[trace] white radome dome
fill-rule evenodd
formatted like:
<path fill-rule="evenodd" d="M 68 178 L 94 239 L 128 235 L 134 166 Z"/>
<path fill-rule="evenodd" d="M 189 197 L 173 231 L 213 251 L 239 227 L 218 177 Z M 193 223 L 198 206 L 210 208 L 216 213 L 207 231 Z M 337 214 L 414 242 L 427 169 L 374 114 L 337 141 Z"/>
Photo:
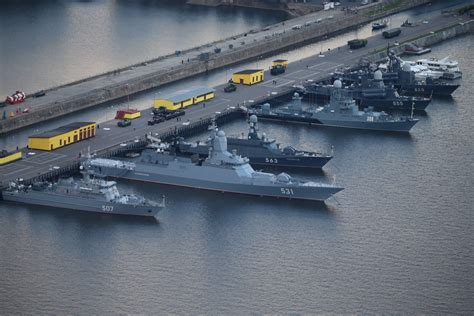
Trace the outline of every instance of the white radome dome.
<path fill-rule="evenodd" d="M 378 71 L 375 71 L 374 75 L 374 79 L 377 80 L 382 80 L 382 72 L 380 70 L 376 70 Z"/>
<path fill-rule="evenodd" d="M 335 80 L 333 86 L 336 88 L 340 88 L 338 89 L 342 88 L 342 82 L 339 80 Z"/>

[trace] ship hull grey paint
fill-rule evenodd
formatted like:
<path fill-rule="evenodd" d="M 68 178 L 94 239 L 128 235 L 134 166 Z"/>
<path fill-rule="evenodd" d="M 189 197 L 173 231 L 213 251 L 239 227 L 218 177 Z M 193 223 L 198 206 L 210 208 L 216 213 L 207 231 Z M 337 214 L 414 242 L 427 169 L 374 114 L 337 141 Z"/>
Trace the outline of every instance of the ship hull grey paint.
<path fill-rule="evenodd" d="M 417 120 L 411 120 L 395 122 L 387 122 L 345 121 L 311 117 L 309 116 L 284 115 L 273 113 L 267 114 L 254 112 L 259 118 L 266 120 L 271 120 L 288 122 L 307 123 L 312 125 L 332 127 L 368 130 L 394 132 L 409 132 L 412 127 L 419 121 Z"/>
<path fill-rule="evenodd" d="M 249 158 L 250 165 L 268 166 L 300 168 L 311 168 L 320 169 L 333 157 L 329 155 L 305 156 L 293 156 L 274 153 L 259 146 L 248 146 L 241 144 L 242 142 L 249 143 L 252 141 L 228 138 L 228 148 L 231 150 L 236 150 L 238 154 Z M 195 147 L 182 148 L 181 152 L 185 154 L 197 154 L 201 157 L 207 157 L 209 150 L 208 145 L 199 145 Z"/>
<path fill-rule="evenodd" d="M 342 188 L 330 186 L 315 187 L 309 186 L 302 186 L 279 184 L 271 186 L 266 183 L 262 186 L 255 183 L 244 183 L 237 179 L 234 180 L 232 169 L 226 175 L 224 171 L 220 170 L 219 174 L 215 177 L 210 173 L 210 170 L 205 168 L 201 170 L 197 167 L 192 167 L 190 171 L 182 164 L 163 166 L 137 162 L 134 170 L 127 170 L 101 166 L 100 170 L 93 166 L 91 166 L 97 175 L 107 176 L 116 178 L 147 182 L 184 187 L 230 193 L 291 199 L 295 199 L 319 201 L 324 201 L 336 193 L 342 190 Z M 211 180 L 202 180 L 207 178 L 211 178 Z"/>
<path fill-rule="evenodd" d="M 364 96 L 362 91 L 350 90 L 353 97 L 361 108 L 372 107 L 377 110 L 396 110 L 411 111 L 412 109 L 420 111 L 424 111 L 431 101 L 429 98 L 421 98 L 413 99 L 413 97 L 403 96 L 396 98 L 390 98 L 370 97 Z M 321 101 L 326 101 L 330 99 L 330 89 L 325 87 L 318 87 L 310 86 L 306 88 L 306 94 L 311 98 L 316 98 L 318 102 Z"/>
<path fill-rule="evenodd" d="M 67 198 L 59 194 L 55 194 L 50 192 L 33 191 L 23 192 L 15 192 L 3 191 L 2 194 L 3 200 L 16 203 L 36 205 L 79 211 L 99 213 L 138 216 L 154 216 L 159 212 L 160 208 L 156 207 L 137 205 L 137 206 L 112 203 L 105 200 L 101 201 L 73 196 L 67 196 Z"/>

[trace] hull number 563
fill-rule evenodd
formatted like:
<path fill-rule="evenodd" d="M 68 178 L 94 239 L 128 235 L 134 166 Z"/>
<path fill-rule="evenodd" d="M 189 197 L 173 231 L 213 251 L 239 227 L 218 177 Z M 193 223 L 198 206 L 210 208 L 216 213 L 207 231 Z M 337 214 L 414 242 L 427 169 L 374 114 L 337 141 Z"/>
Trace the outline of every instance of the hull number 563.
<path fill-rule="evenodd" d="M 277 158 L 265 158 L 265 162 L 268 163 L 278 163 L 278 162 Z"/>

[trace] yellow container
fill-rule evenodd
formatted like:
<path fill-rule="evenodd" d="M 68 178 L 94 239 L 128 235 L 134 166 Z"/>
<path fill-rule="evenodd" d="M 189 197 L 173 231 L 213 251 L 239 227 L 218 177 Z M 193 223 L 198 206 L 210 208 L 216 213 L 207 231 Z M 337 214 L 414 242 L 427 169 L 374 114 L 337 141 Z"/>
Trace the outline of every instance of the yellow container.
<path fill-rule="evenodd" d="M 288 65 L 288 60 L 282 59 L 276 59 L 278 60 L 274 60 L 272 63 L 273 66 L 282 66 L 286 68 Z"/>
<path fill-rule="evenodd" d="M 49 151 L 86 139 L 96 136 L 96 122 L 75 122 L 44 133 L 30 136 L 28 140 L 28 147 L 32 149 L 46 150 Z"/>
<path fill-rule="evenodd" d="M 137 111 L 138 112 L 129 113 L 125 113 L 124 115 L 124 119 L 135 119 L 141 117 L 141 112 Z"/>
<path fill-rule="evenodd" d="M 11 162 L 18 160 L 22 158 L 22 154 L 21 152 L 7 153 L 1 153 L 0 151 L 0 165 L 4 165 Z"/>
<path fill-rule="evenodd" d="M 164 98 L 154 100 L 154 108 L 164 107 L 169 110 L 175 110 L 187 107 L 204 101 L 209 100 L 215 97 L 215 90 L 211 88 L 205 87 L 199 87 L 187 90 L 179 91 Z"/>
<path fill-rule="evenodd" d="M 232 82 L 236 84 L 240 84 L 251 85 L 261 82 L 264 80 L 264 70 L 260 69 L 251 69 L 247 70 L 244 70 L 233 74 L 232 77 Z"/>

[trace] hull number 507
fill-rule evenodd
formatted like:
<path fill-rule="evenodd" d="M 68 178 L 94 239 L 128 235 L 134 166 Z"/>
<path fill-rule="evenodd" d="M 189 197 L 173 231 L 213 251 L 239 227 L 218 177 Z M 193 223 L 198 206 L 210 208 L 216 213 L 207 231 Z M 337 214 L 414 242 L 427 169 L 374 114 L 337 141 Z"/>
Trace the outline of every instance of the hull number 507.
<path fill-rule="evenodd" d="M 111 205 L 102 205 L 102 211 L 105 212 L 113 212 L 113 206 Z"/>

